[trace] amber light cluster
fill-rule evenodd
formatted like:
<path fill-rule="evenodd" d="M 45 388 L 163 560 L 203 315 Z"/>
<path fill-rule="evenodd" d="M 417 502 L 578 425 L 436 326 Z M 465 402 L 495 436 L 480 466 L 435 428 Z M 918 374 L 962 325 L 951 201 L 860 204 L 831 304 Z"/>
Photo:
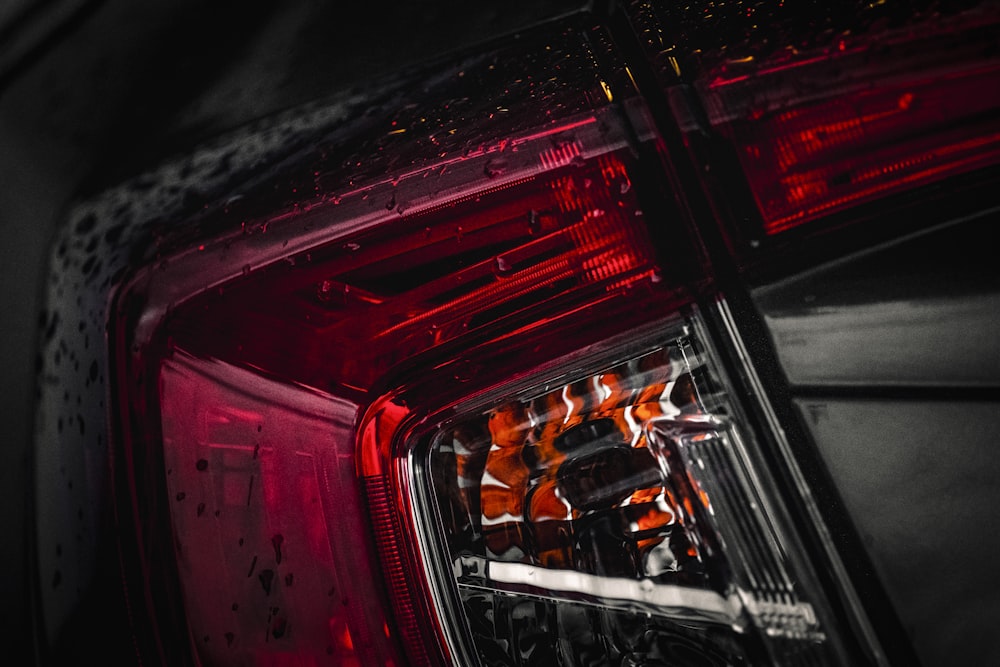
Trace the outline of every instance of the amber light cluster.
<path fill-rule="evenodd" d="M 529 400 L 509 402 L 495 408 L 475 423 L 453 430 L 451 443 L 438 451 L 453 451 L 456 478 L 441 484 L 451 491 L 448 502 L 459 525 L 456 532 L 482 536 L 480 545 L 467 547 L 494 561 L 533 563 L 548 568 L 572 569 L 595 574 L 646 577 L 696 568 L 697 550 L 676 527 L 681 519 L 673 492 L 664 487 L 658 462 L 648 449 L 642 425 L 655 417 L 696 414 L 701 410 L 690 374 L 664 349 L 632 363 L 651 368 L 638 377 L 621 367 L 552 390 Z"/>
<path fill-rule="evenodd" d="M 447 541 L 448 559 L 479 656 L 560 664 L 621 659 L 675 659 L 694 649 L 723 663 L 743 660 L 745 649 L 712 624 L 676 623 L 677 618 L 694 619 L 707 610 L 721 618 L 731 613 L 717 589 L 725 583 L 712 579 L 716 544 L 706 542 L 696 516 L 710 507 L 709 496 L 678 485 L 664 466 L 666 459 L 651 447 L 649 423 L 706 419 L 719 402 L 717 391 L 705 372 L 705 359 L 683 335 L 668 344 L 579 379 L 508 400 L 445 427 L 431 438 L 429 471 Z"/>

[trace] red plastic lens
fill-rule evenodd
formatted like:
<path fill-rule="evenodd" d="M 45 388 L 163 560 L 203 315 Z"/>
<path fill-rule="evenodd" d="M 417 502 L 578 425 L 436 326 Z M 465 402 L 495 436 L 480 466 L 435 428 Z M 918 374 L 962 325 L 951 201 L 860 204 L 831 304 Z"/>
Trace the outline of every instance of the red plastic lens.
<path fill-rule="evenodd" d="M 172 327 L 179 344 L 186 348 L 255 366 L 310 386 L 363 391 L 398 362 L 496 322 L 573 300 L 598 299 L 655 276 L 652 254 L 623 153 L 608 153 L 587 161 L 579 156 L 540 176 L 517 180 L 428 211 L 406 216 L 367 232 L 297 256 L 177 312 Z M 216 323 L 210 332 L 200 323 L 209 308 Z"/>
<path fill-rule="evenodd" d="M 619 120 L 610 114 L 586 114 L 527 133 L 381 185 L 394 205 L 372 207 L 368 190 L 359 190 L 308 214 L 327 225 L 326 240 L 296 252 L 285 251 L 280 221 L 255 236 L 219 240 L 183 253 L 133 282 L 121 312 L 138 314 L 125 325 L 134 345 L 124 367 L 144 390 L 129 397 L 133 425 L 129 437 L 153 481 L 164 486 L 171 537 L 168 543 L 191 645 L 200 661 L 213 663 L 310 664 L 333 661 L 343 664 L 436 664 L 447 660 L 439 619 L 433 614 L 420 556 L 409 543 L 414 519 L 393 464 L 368 443 L 368 429 L 359 436 L 357 420 L 384 387 L 423 368 L 456 361 L 452 350 L 508 340 L 531 346 L 541 359 L 550 354 L 528 331 L 556 331 L 568 321 L 587 322 L 587 313 L 612 314 L 676 290 L 663 282 L 632 180 L 636 161 Z M 198 281 L 186 268 L 213 268 L 215 258 L 256 250 L 258 256 L 279 255 L 272 263 L 205 290 L 176 302 L 179 285 Z M 403 412 L 383 409 L 376 440 L 391 436 Z M 594 339 L 612 323 L 560 339 Z M 650 313 L 671 308 L 668 295 Z M 621 322 L 643 320 L 641 312 Z M 428 195 L 430 182 L 442 189 Z"/>
<path fill-rule="evenodd" d="M 357 406 L 318 392 L 277 383 L 222 362 L 195 358 L 178 351 L 164 361 L 159 379 L 164 462 L 181 592 L 199 661 L 210 664 L 316 664 L 332 660 L 341 665 L 391 664 L 397 660 L 392 643 L 386 635 L 387 621 L 376 583 L 380 574 L 373 568 L 364 509 L 359 502 L 352 432 Z"/>
<path fill-rule="evenodd" d="M 763 220 L 763 232 L 771 235 L 862 203 L 997 164 L 1000 160 L 1000 65 L 992 51 L 996 25 L 978 26 L 978 18 L 972 26 L 923 27 L 924 34 L 885 35 L 878 45 L 865 43 L 833 52 L 770 67 L 765 65 L 746 75 L 737 66 L 699 84 L 712 124 L 733 142 Z"/>

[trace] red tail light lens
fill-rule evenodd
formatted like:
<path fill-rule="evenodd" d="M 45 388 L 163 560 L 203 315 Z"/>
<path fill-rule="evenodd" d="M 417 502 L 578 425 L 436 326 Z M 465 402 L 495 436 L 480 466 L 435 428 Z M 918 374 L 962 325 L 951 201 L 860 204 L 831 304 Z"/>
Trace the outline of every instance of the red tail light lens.
<path fill-rule="evenodd" d="M 532 172 L 424 212 L 417 211 L 332 245 L 294 255 L 233 287 L 176 312 L 174 330 L 185 346 L 259 367 L 312 386 L 364 390 L 397 363 L 499 320 L 556 303 L 586 298 L 600 300 L 635 283 L 650 282 L 655 268 L 643 221 L 629 178 L 628 155 L 614 151 L 586 160 L 580 156 L 536 177 Z M 217 321 L 209 331 L 202 324 L 205 311 Z M 580 151 L 571 139 L 565 145 Z"/>
<path fill-rule="evenodd" d="M 294 665 L 331 663 L 345 665 L 392 664 L 398 660 L 388 636 L 388 620 L 380 600 L 364 513 L 359 501 L 352 433 L 356 406 L 316 391 L 267 380 L 252 372 L 219 361 L 196 358 L 177 350 L 164 360 L 159 375 L 163 455 L 180 588 L 199 661 L 208 664 L 255 664 Z"/>
<path fill-rule="evenodd" d="M 996 16 L 986 12 L 911 28 L 876 39 L 844 37 L 831 51 L 791 58 L 789 63 L 734 63 L 706 76 L 697 85 L 711 124 L 733 143 L 761 215 L 765 234 L 771 235 L 862 203 L 1000 163 L 1000 64 L 995 56 Z"/>
<path fill-rule="evenodd" d="M 178 303 L 170 303 L 193 267 L 213 267 L 214 258 L 233 252 L 231 238 L 207 243 L 134 280 L 122 303 L 128 338 L 139 342 L 123 365 L 128 378 L 146 389 L 128 394 L 133 427 L 127 434 L 138 465 L 166 495 L 171 538 L 156 549 L 170 548 L 185 623 L 197 658 L 205 663 L 306 664 L 434 664 L 447 660 L 441 624 L 432 607 L 418 552 L 406 541 L 413 520 L 394 477 L 382 470 L 383 459 L 357 444 L 358 417 L 370 402 L 371 389 L 454 357 L 447 350 L 512 340 L 538 359 L 668 311 L 676 301 L 677 281 L 666 281 L 651 244 L 633 178 L 636 163 L 619 120 L 605 113 L 584 115 L 487 146 L 458 160 L 340 197 L 308 215 L 353 221 L 374 209 L 376 221 L 338 234 L 333 224 L 328 241 L 289 254 L 280 221 L 267 221 L 268 231 L 240 238 L 240 246 L 263 242 L 283 258 Z M 476 370 L 466 366 L 451 375 L 458 387 L 477 378 Z M 588 331 L 579 326 L 601 314 L 610 319 Z M 550 347 L 543 346 L 532 331 L 549 331 Z M 447 194 L 425 192 L 432 178 Z M 386 192 L 393 206 L 371 205 Z"/>

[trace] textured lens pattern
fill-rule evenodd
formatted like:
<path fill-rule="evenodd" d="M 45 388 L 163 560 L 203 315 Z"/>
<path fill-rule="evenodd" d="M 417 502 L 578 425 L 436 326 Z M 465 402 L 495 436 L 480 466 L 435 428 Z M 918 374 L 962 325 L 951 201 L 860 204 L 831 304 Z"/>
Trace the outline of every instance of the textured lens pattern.
<path fill-rule="evenodd" d="M 646 445 L 642 424 L 653 417 L 695 414 L 701 410 L 691 372 L 679 347 L 658 351 L 608 371 L 551 390 L 534 398 L 508 402 L 439 436 L 435 454 L 442 508 L 453 523 L 452 552 L 482 555 L 492 561 L 528 563 L 556 569 L 570 569 L 597 575 L 658 576 L 698 582 L 704 579 L 695 545 L 688 543 L 677 527 L 676 500 L 663 485 L 658 464 Z M 448 475 L 448 459 L 453 460 L 454 476 Z"/>
<path fill-rule="evenodd" d="M 660 459 L 650 449 L 644 424 L 657 419 L 697 419 L 718 408 L 719 395 L 711 389 L 702 356 L 683 335 L 671 344 L 582 379 L 510 401 L 438 432 L 431 443 L 430 468 L 460 597 L 480 659 L 487 665 L 558 664 L 742 664 L 748 659 L 745 645 L 733 632 L 728 621 L 731 611 L 724 597 L 712 590 L 713 544 L 693 530 L 692 498 L 678 497 L 665 475 Z"/>
<path fill-rule="evenodd" d="M 676 665 L 750 664 L 773 660 L 789 664 L 820 664 L 830 648 L 811 604 L 803 599 L 769 516 L 719 373 L 690 320 L 683 321 L 661 347 L 606 366 L 604 370 L 509 395 L 489 408 L 451 421 L 429 436 L 427 469 L 445 557 L 451 604 L 460 607 L 477 654 L 486 665 Z"/>

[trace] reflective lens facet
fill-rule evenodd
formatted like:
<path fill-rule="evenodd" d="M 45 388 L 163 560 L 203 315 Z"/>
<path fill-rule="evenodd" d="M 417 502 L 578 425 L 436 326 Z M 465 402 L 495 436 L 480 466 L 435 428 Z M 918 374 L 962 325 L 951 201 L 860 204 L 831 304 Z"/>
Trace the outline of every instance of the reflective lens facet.
<path fill-rule="evenodd" d="M 665 345 L 575 380 L 537 387 L 443 426 L 430 437 L 427 469 L 457 592 L 476 649 L 485 664 L 738 664 L 753 663 L 756 655 L 816 657 L 825 652 L 825 636 L 811 607 L 796 589 L 754 484 L 719 376 L 704 346 L 686 322 Z"/>

